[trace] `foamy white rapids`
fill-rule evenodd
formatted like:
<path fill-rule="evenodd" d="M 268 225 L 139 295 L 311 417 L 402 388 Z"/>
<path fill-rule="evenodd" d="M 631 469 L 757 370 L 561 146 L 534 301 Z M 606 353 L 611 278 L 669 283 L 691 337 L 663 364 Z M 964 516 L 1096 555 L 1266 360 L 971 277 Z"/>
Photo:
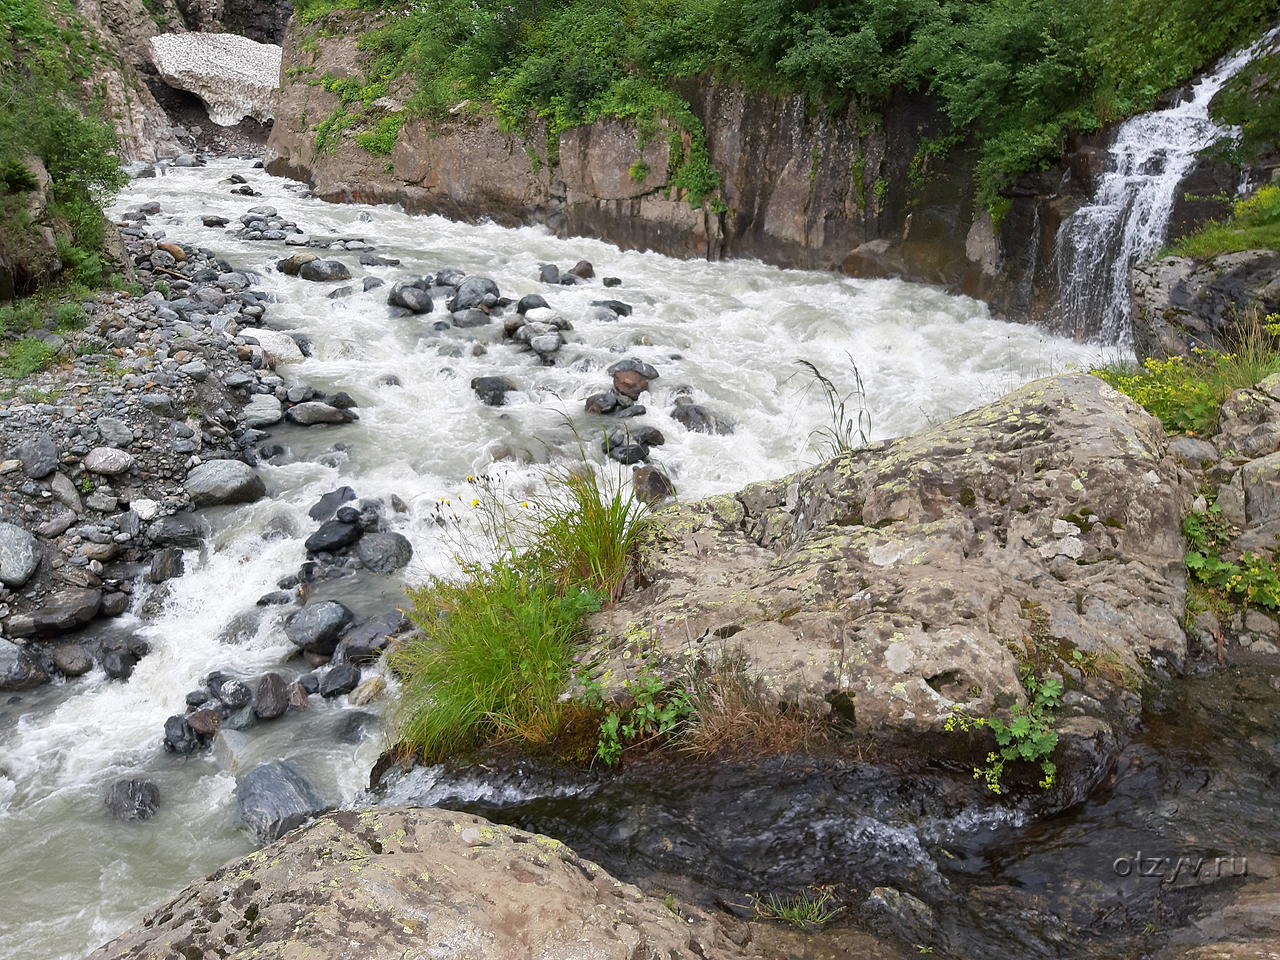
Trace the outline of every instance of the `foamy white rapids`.
<path fill-rule="evenodd" d="M 1077 337 L 1128 347 L 1132 342 L 1128 273 L 1132 263 L 1157 251 L 1164 244 L 1179 186 L 1205 149 L 1219 141 L 1237 139 L 1238 128 L 1217 125 L 1209 116 L 1209 104 L 1225 84 L 1251 61 L 1274 47 L 1277 31 L 1273 30 L 1254 44 L 1223 59 L 1214 69 L 1191 86 L 1189 95 L 1171 108 L 1137 115 L 1118 126 L 1107 152 L 1107 166 L 1090 201 L 1076 210 L 1058 228 L 1055 256 L 1060 294 L 1055 314 L 1059 328 Z"/>
<path fill-rule="evenodd" d="M 254 285 L 277 296 L 265 323 L 310 337 L 314 356 L 281 371 L 326 391 L 347 390 L 359 403 L 360 421 L 338 427 L 276 428 L 271 439 L 291 448 L 289 462 L 262 468 L 271 497 L 251 506 L 212 512 L 214 543 L 187 556 L 187 575 L 173 582 L 153 620 L 125 619 L 108 629 L 141 629 L 153 648 L 128 682 L 109 682 L 101 674 L 32 692 L 0 712 L 0 957 L 76 958 L 138 919 L 143 910 L 252 845 L 230 822 L 234 774 L 266 758 L 293 757 L 332 804 L 354 800 L 382 743 L 378 734 L 359 736 L 360 710 L 314 697 L 312 710 L 251 728 L 242 754 L 172 757 L 161 751 L 161 724 L 212 669 L 230 669 L 249 677 L 270 669 L 292 670 L 279 628 L 280 608 L 256 609 L 254 601 L 304 560 L 302 540 L 315 526 L 305 511 L 324 492 L 348 483 L 360 497 L 403 498 L 408 512 L 390 516 L 417 551 L 406 580 L 448 570 L 477 491 L 467 476 L 487 474 L 513 502 L 535 491 L 542 462 L 576 457 L 581 444 L 598 460 L 598 429 L 582 411 L 583 398 L 609 384 L 604 368 L 624 355 L 643 359 L 659 369 L 640 422 L 660 428 L 668 442 L 653 452 L 686 499 L 726 491 L 817 462 L 810 434 L 829 422 L 825 399 L 796 365 L 814 362 L 844 390 L 853 388 L 851 358 L 863 375 L 875 437 L 913 432 L 1053 371 L 1090 365 L 1098 349 L 992 319 L 981 303 L 925 286 L 772 268 L 758 263 L 682 261 L 587 240 L 558 240 L 542 230 L 459 224 L 382 207 L 329 205 L 308 197 L 302 185 L 270 177 L 245 162 L 223 161 L 132 183 L 115 203 L 117 212 L 154 198 L 163 210 L 149 221 L 170 240 L 208 247 L 236 268 L 259 271 Z M 384 288 L 359 293 L 365 275 L 393 279 L 451 267 L 491 276 L 509 297 L 538 292 L 576 326 L 553 367 L 501 341 L 501 325 L 439 332 L 432 325 L 447 314 L 393 319 Z M 283 276 L 272 265 L 299 248 L 234 239 L 226 229 L 201 226 L 204 214 L 236 218 L 259 204 L 271 204 L 314 236 L 360 237 L 404 263 L 398 268 L 362 268 L 355 253 L 328 251 L 353 269 L 352 296 L 328 299 L 335 287 Z M 156 819 L 140 825 L 113 822 L 102 807 L 107 785 L 122 776 L 145 776 L 159 783 L 162 803 Z M 316 595 L 341 599 L 362 614 L 384 611 L 399 599 L 402 582 L 364 576 L 324 585 Z M 669 416 L 681 388 L 736 427 L 730 436 L 689 433 Z M 584 257 L 623 286 L 547 287 L 536 280 L 541 262 L 570 266 Z M 473 376 L 508 375 L 521 387 L 501 409 L 482 406 L 468 386 Z M 604 297 L 634 304 L 634 315 L 611 324 L 586 319 L 591 300 Z M 235 197 L 218 180 L 241 172 L 262 198 Z M 499 446 L 515 457 L 494 465 Z"/>

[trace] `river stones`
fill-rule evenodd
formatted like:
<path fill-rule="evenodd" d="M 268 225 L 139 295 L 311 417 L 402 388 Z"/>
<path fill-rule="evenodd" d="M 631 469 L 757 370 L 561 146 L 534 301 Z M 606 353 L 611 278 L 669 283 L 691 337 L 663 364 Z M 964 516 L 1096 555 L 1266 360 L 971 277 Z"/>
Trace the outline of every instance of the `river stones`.
<path fill-rule="evenodd" d="M 350 610 L 338 601 L 327 600 L 307 605 L 291 616 L 285 621 L 284 631 L 289 641 L 303 650 L 328 656 L 333 653 L 344 628 L 351 623 L 353 616 Z"/>
<path fill-rule="evenodd" d="M 619 316 L 628 317 L 632 315 L 634 309 L 631 305 L 624 302 L 612 299 L 592 300 L 590 306 L 607 308 Z"/>
<path fill-rule="evenodd" d="M 254 702 L 254 713 L 260 719 L 267 720 L 276 718 L 284 714 L 288 708 L 288 684 L 280 674 L 272 672 L 264 675 L 257 681 Z"/>
<path fill-rule="evenodd" d="M 283 332 L 263 328 L 247 327 L 240 330 L 240 336 L 255 340 L 276 365 L 301 362 L 305 357 L 296 340 Z"/>
<path fill-rule="evenodd" d="M 128 822 L 149 820 L 153 817 L 160 804 L 160 791 L 155 783 L 141 778 L 127 778 L 113 783 L 104 799 L 104 804 L 115 819 Z"/>
<path fill-rule="evenodd" d="M 93 588 L 68 587 L 50 594 L 44 604 L 27 615 L 12 615 L 7 624 L 7 631 L 14 636 L 49 635 L 68 631 L 84 625 L 91 621 L 98 612 L 102 601 L 102 591 Z"/>
<path fill-rule="evenodd" d="M 370 663 L 378 659 L 393 637 L 407 630 L 410 622 L 400 610 L 393 610 L 386 613 L 368 618 L 350 627 L 344 634 L 334 658 L 354 664 Z"/>
<path fill-rule="evenodd" d="M 395 282 L 388 291 L 387 303 L 391 305 L 401 307 L 417 314 L 430 313 L 433 308 L 433 302 L 429 292 L 433 277 L 422 277 L 413 279 L 405 279 Z"/>
<path fill-rule="evenodd" d="M 558 266 L 554 264 L 544 264 L 540 266 L 539 275 L 539 280 L 544 283 L 553 284 L 559 284 L 560 280 L 560 271 Z"/>
<path fill-rule="evenodd" d="M 246 427 L 255 428 L 260 428 L 277 424 L 282 420 L 284 415 L 281 402 L 272 394 L 254 394 L 245 406 L 242 412 L 242 419 Z"/>
<path fill-rule="evenodd" d="M 594 277 L 595 273 L 593 265 L 588 261 L 584 260 L 580 260 L 567 272 L 582 279 L 590 279 Z"/>
<path fill-rule="evenodd" d="M 634 468 L 632 479 L 633 488 L 635 495 L 642 503 L 651 504 L 658 503 L 675 495 L 674 485 L 668 476 L 657 467 L 650 465 Z"/>
<path fill-rule="evenodd" d="M 21 587 L 30 579 L 39 565 L 41 554 L 39 544 L 33 535 L 15 524 L 0 522 L 0 583 L 11 588 Z"/>
<path fill-rule="evenodd" d="M 515 383 L 508 378 L 497 376 L 484 376 L 472 379 L 470 386 L 484 404 L 491 406 L 502 406 L 505 402 L 506 394 L 519 389 Z"/>
<path fill-rule="evenodd" d="M 196 515 L 189 513 L 179 513 L 173 515 L 159 518 L 152 522 L 148 529 L 148 538 L 157 547 L 174 547 L 195 548 L 200 546 L 204 537 L 204 526 Z"/>
<path fill-rule="evenodd" d="M 53 652 L 53 661 L 56 668 L 65 675 L 72 677 L 80 676 L 88 672 L 93 667 L 93 660 L 87 649 L 79 644 L 69 643 L 57 646 Z"/>
<path fill-rule="evenodd" d="M 650 364 L 631 358 L 627 358 L 612 365 L 606 370 L 613 378 L 613 390 L 616 394 L 635 400 L 648 389 L 650 381 L 658 378 L 658 371 Z"/>
<path fill-rule="evenodd" d="M 313 520 L 322 521 L 333 517 L 338 508 L 344 504 L 356 499 L 355 491 L 350 486 L 342 486 L 321 496 L 317 502 L 309 509 L 308 516 Z"/>
<path fill-rule="evenodd" d="M 351 691 L 356 688 L 360 681 L 360 668 L 348 663 L 334 664 L 320 679 L 319 693 L 324 698 L 331 698 Z"/>
<path fill-rule="evenodd" d="M 59 460 L 57 447 L 49 437 L 41 436 L 23 442 L 14 450 L 14 454 L 22 463 L 24 473 L 31 479 L 41 479 L 47 476 L 57 468 Z"/>
<path fill-rule="evenodd" d="M 12 691 L 28 689 L 47 682 L 48 676 L 29 655 L 25 649 L 9 640 L 0 638 L 0 691 Z"/>
<path fill-rule="evenodd" d="M 455 294 L 450 300 L 448 306 L 450 312 L 456 312 L 489 304 L 497 301 L 500 296 L 500 292 L 496 283 L 491 278 L 480 276 L 471 276 L 462 281 L 456 288 Z"/>
<path fill-rule="evenodd" d="M 189 754 L 200 748 L 200 741 L 196 733 L 188 722 L 186 717 L 178 714 L 170 717 L 165 721 L 163 733 L 163 746 L 166 751 L 181 754 Z"/>
<path fill-rule="evenodd" d="M 152 583 L 161 583 L 182 576 L 185 571 L 185 566 L 182 548 L 175 547 L 166 547 L 158 550 L 152 555 L 148 571 L 148 580 Z"/>
<path fill-rule="evenodd" d="M 336 260 L 322 259 L 316 258 L 301 264 L 297 275 L 302 279 L 315 282 L 326 282 L 346 280 L 351 278 L 351 272 L 346 265 Z"/>
<path fill-rule="evenodd" d="M 237 460 L 221 459 L 206 462 L 195 467 L 188 473 L 185 484 L 188 493 L 194 505 L 205 506 L 254 502 L 266 495 L 266 489 L 263 480 L 249 465 Z"/>
<path fill-rule="evenodd" d="M 538 294 L 531 294 L 521 297 L 517 304 L 517 313 L 522 315 L 527 313 L 530 309 L 550 309 L 550 305 L 545 298 Z"/>
<path fill-rule="evenodd" d="M 348 409 L 342 409 L 320 401 L 311 400 L 296 404 L 287 410 L 285 416 L 289 421 L 299 425 L 308 426 L 322 424 L 338 424 L 350 422 L 356 419 L 356 415 Z"/>
<path fill-rule="evenodd" d="M 362 531 L 358 524 L 336 519 L 326 521 L 307 538 L 304 545 L 308 553 L 335 553 L 349 546 L 361 537 Z"/>
<path fill-rule="evenodd" d="M 107 416 L 103 416 L 98 418 L 95 424 L 105 444 L 113 447 L 124 448 L 129 446 L 134 441 L 134 433 L 132 427 L 119 418 Z"/>
<path fill-rule="evenodd" d="M 732 425 L 721 419 L 705 407 L 694 402 L 689 397 L 678 397 L 671 412 L 671 417 L 689 431 L 711 434 L 732 434 Z"/>
<path fill-rule="evenodd" d="M 316 254 L 308 253 L 298 253 L 276 262 L 276 267 L 279 272 L 292 276 L 297 276 L 304 265 L 319 259 Z"/>
<path fill-rule="evenodd" d="M 238 780 L 235 790 L 236 823 L 251 830 L 260 844 L 271 842 L 323 811 L 327 805 L 295 764 L 287 760 L 277 760 L 259 766 Z"/>
<path fill-rule="evenodd" d="M 365 567 L 377 573 L 386 574 L 392 573 L 408 564 L 413 555 L 412 547 L 407 538 L 400 534 L 392 531 L 366 533 L 360 540 L 356 547 L 356 554 Z"/>
<path fill-rule="evenodd" d="M 761 957 L 733 922 L 681 904 L 678 912 L 667 902 L 618 881 L 559 842 L 462 813 L 428 808 L 387 807 L 338 811 L 192 885 L 138 925 L 90 955 L 89 960 L 114 960 L 167 954 L 180 942 L 187 957 L 211 960 L 243 937 L 244 916 L 253 917 L 253 950 L 265 956 L 307 956 L 323 960 L 351 955 L 352 943 L 358 943 L 360 960 L 393 960 L 422 954 L 426 945 L 441 944 L 442 955 L 459 955 L 463 943 L 468 960 L 567 960 L 586 957 L 610 960 L 699 957 L 703 960 L 744 960 Z M 319 798 L 295 769 L 291 780 L 269 793 L 245 776 L 236 792 L 261 840 L 299 824 L 320 808 Z"/>
<path fill-rule="evenodd" d="M 380 698 L 386 690 L 386 680 L 382 676 L 374 675 L 363 679 L 356 688 L 352 690 L 348 698 L 349 703 L 356 706 L 366 705 Z"/>

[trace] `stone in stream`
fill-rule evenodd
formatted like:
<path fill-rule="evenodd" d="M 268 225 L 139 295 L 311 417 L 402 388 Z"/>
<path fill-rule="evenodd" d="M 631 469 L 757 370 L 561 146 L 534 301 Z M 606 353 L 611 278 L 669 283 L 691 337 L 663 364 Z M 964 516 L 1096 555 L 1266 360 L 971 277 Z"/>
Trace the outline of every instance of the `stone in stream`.
<path fill-rule="evenodd" d="M 295 339 L 282 332 L 265 328 L 245 327 L 240 330 L 241 337 L 255 340 L 276 365 L 301 362 L 305 357 L 301 348 Z"/>
<path fill-rule="evenodd" d="M 378 659 L 393 637 L 408 629 L 409 621 L 400 610 L 393 610 L 386 613 L 368 618 L 350 627 L 343 635 L 338 648 L 335 652 L 335 659 L 354 664 L 370 663 Z"/>
<path fill-rule="evenodd" d="M 603 286 L 607 288 L 614 288 L 622 285 L 622 280 L 617 277 L 606 276 L 602 280 Z"/>
<path fill-rule="evenodd" d="M 734 431 L 732 425 L 710 412 L 707 408 L 695 403 L 687 397 L 678 397 L 671 413 L 672 418 L 690 431 L 719 435 L 730 434 Z"/>
<path fill-rule="evenodd" d="M 148 573 L 149 582 L 158 584 L 182 576 L 185 571 L 183 552 L 179 547 L 166 547 L 157 551 L 152 555 Z"/>
<path fill-rule="evenodd" d="M 181 513 L 156 519 L 148 528 L 148 538 L 155 547 L 177 547 L 194 548 L 200 546 L 204 538 L 203 524 L 196 515 L 189 513 Z"/>
<path fill-rule="evenodd" d="M 359 258 L 359 263 L 364 266 L 387 267 L 394 267 L 399 266 L 401 262 L 399 259 L 369 254 L 362 254 Z"/>
<path fill-rule="evenodd" d="M 175 715 L 168 718 L 164 723 L 163 745 L 168 752 L 183 754 L 191 753 L 198 749 L 201 745 L 198 737 L 184 716 L 180 715 Z"/>
<path fill-rule="evenodd" d="M 366 705 L 380 698 L 386 689 L 386 681 L 382 676 L 374 675 L 366 678 L 349 694 L 348 701 L 351 705 L 361 706 Z"/>
<path fill-rule="evenodd" d="M 504 406 L 506 394 L 519 389 L 515 383 L 508 378 L 497 376 L 484 376 L 472 379 L 470 386 L 484 404 L 492 406 Z"/>
<path fill-rule="evenodd" d="M 351 274 L 346 265 L 337 260 L 321 259 L 316 258 L 301 265 L 297 275 L 302 279 L 315 282 L 326 282 L 346 280 L 351 278 Z"/>
<path fill-rule="evenodd" d="M 226 218 L 219 216 L 204 216 L 201 223 L 206 227 L 211 227 L 213 228 L 226 226 L 230 221 Z"/>
<path fill-rule="evenodd" d="M 276 760 L 257 767 L 238 781 L 235 789 L 236 819 L 238 824 L 251 830 L 260 844 L 270 843 L 326 809 L 324 801 L 295 764 L 287 760 Z"/>
<path fill-rule="evenodd" d="M 451 321 L 454 326 L 460 328 L 467 328 L 483 326 L 489 324 L 492 319 L 489 314 L 475 307 L 451 313 Z"/>
<path fill-rule="evenodd" d="M 42 554 L 38 542 L 32 534 L 15 524 L 0 522 L 0 583 L 11 588 L 21 587 L 30 579 L 39 565 Z"/>
<path fill-rule="evenodd" d="M 290 616 L 285 622 L 284 631 L 290 642 L 305 651 L 328 656 L 332 654 L 344 629 L 352 622 L 353 615 L 346 606 L 337 601 L 327 600 L 307 605 Z"/>
<path fill-rule="evenodd" d="M 210 677 L 207 685 L 210 691 L 223 705 L 232 710 L 237 710 L 251 703 L 253 694 L 248 685 L 242 680 L 219 673 L 215 673 Z"/>
<path fill-rule="evenodd" d="M 74 643 L 70 643 L 57 646 L 53 653 L 53 661 L 58 670 L 67 676 L 73 677 L 80 676 L 88 672 L 93 667 L 93 659 L 85 647 Z"/>
<path fill-rule="evenodd" d="M 596 414 L 610 414 L 619 407 L 619 398 L 617 394 L 611 389 L 589 396 L 584 403 L 584 407 L 587 413 Z"/>
<path fill-rule="evenodd" d="M 573 275 L 583 279 L 590 279 L 594 277 L 595 273 L 593 265 L 589 261 L 579 260 L 568 272 Z"/>
<path fill-rule="evenodd" d="M 131 675 L 139 659 L 148 652 L 149 648 L 144 641 L 112 635 L 101 643 L 99 662 L 104 672 L 109 678 L 117 680 L 127 680 Z"/>
<path fill-rule="evenodd" d="M 430 313 L 433 308 L 433 302 L 429 292 L 432 277 L 426 277 L 410 280 L 401 280 L 393 284 L 388 293 L 388 304 L 406 309 L 416 314 Z"/>
<path fill-rule="evenodd" d="M 501 294 L 496 283 L 491 278 L 480 276 L 471 276 L 462 281 L 457 287 L 454 296 L 450 299 L 448 307 L 451 312 L 456 312 L 480 306 L 486 303 L 487 298 L 492 297 L 495 302 Z"/>
<path fill-rule="evenodd" d="M 359 541 L 356 547 L 356 554 L 365 567 L 377 573 L 389 574 L 404 567 L 412 559 L 413 551 L 410 542 L 401 534 L 391 531 L 366 533 Z"/>
<path fill-rule="evenodd" d="M 560 280 L 560 271 L 557 265 L 551 264 L 544 264 L 540 266 L 539 276 L 539 280 L 544 283 L 553 284 L 559 284 Z"/>
<path fill-rule="evenodd" d="M 42 606 L 31 612 L 19 627 L 17 616 L 11 617 L 8 624 L 9 632 L 14 635 L 45 635 L 65 632 L 87 624 L 96 616 L 101 606 L 102 594 L 100 590 L 90 588 L 68 587 L 51 594 Z"/>
<path fill-rule="evenodd" d="M 139 778 L 129 778 L 116 781 L 112 785 L 104 799 L 105 805 L 115 819 L 127 822 L 149 820 L 160 806 L 160 790 L 153 782 Z"/>
<path fill-rule="evenodd" d="M 186 720 L 190 729 L 200 738 L 208 738 L 213 736 L 218 730 L 221 725 L 223 718 L 222 712 L 216 708 L 201 708 L 187 715 Z"/>
<path fill-rule="evenodd" d="M 242 411 L 242 419 L 246 427 L 257 428 L 269 426 L 279 423 L 283 418 L 283 410 L 281 402 L 272 394 L 253 394 Z"/>
<path fill-rule="evenodd" d="M 464 271 L 456 268 L 445 268 L 437 273 L 434 279 L 437 285 L 456 288 L 466 279 L 466 275 Z"/>
<path fill-rule="evenodd" d="M 197 506 L 205 506 L 254 502 L 266 495 L 265 484 L 259 475 L 248 465 L 239 460 L 221 459 L 208 461 L 197 466 L 188 473 L 185 485 L 192 502 Z"/>
<path fill-rule="evenodd" d="M 362 531 L 359 525 L 338 519 L 332 519 L 322 523 L 320 527 L 307 538 L 304 545 L 308 553 L 335 553 L 354 543 L 361 537 Z"/>
<path fill-rule="evenodd" d="M 633 487 L 637 499 L 644 503 L 649 504 L 658 503 L 675 495 L 674 485 L 668 476 L 659 468 L 651 465 L 634 468 L 632 477 Z"/>
<path fill-rule="evenodd" d="M 628 442 L 612 445 L 606 441 L 603 445 L 604 451 L 610 458 L 624 465 L 636 464 L 647 460 L 650 453 L 649 447 L 640 443 Z"/>
<path fill-rule="evenodd" d="M 330 667 L 320 679 L 319 693 L 323 698 L 330 698 L 354 690 L 360 682 L 360 669 L 352 664 L 342 663 Z"/>
<path fill-rule="evenodd" d="M 285 414 L 286 419 L 296 424 L 306 426 L 322 424 L 339 424 L 351 422 L 356 419 L 356 415 L 349 410 L 341 409 L 322 402 L 313 400 L 299 403 L 289 408 Z"/>
<path fill-rule="evenodd" d="M 598 307 L 604 307 L 623 317 L 628 317 L 632 315 L 634 309 L 631 305 L 621 301 L 609 299 L 591 301 L 591 306 Z"/>
<path fill-rule="evenodd" d="M 13 691 L 29 689 L 47 682 L 49 678 L 30 656 L 25 649 L 9 640 L 0 638 L 0 691 Z"/>
<path fill-rule="evenodd" d="M 277 673 L 267 673 L 257 680 L 254 708 L 256 717 L 264 720 L 277 718 L 285 713 L 288 707 L 288 685 L 283 677 Z"/>
<path fill-rule="evenodd" d="M 333 517 L 339 507 L 346 503 L 357 499 L 354 490 L 348 486 L 342 486 L 321 496 L 308 512 L 308 516 L 313 520 L 322 521 Z"/>
<path fill-rule="evenodd" d="M 532 309 L 550 309 L 550 306 L 544 297 L 538 294 L 529 294 L 520 298 L 517 305 L 517 313 L 523 315 Z"/>
<path fill-rule="evenodd" d="M 288 689 L 288 707 L 296 711 L 301 711 L 309 709 L 309 694 L 305 687 L 299 682 L 294 682 Z"/>
<path fill-rule="evenodd" d="M 278 271 L 287 275 L 296 276 L 305 265 L 319 259 L 317 255 L 309 253 L 298 253 L 277 262 L 276 267 Z"/>
<path fill-rule="evenodd" d="M 54 471 L 58 465 L 58 451 L 52 440 L 47 436 L 42 436 L 22 442 L 14 451 L 14 455 L 22 462 L 24 472 L 30 479 L 42 479 Z"/>

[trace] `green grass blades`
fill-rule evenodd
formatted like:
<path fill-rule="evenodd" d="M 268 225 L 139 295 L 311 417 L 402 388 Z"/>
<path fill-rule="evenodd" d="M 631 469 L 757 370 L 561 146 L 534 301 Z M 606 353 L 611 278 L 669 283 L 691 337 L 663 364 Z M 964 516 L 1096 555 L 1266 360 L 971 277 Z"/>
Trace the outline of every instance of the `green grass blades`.
<path fill-rule="evenodd" d="M 805 889 L 792 896 L 770 894 L 762 898 L 753 898 L 753 911 L 756 918 L 782 921 L 803 930 L 816 929 L 828 923 L 840 914 L 844 908 L 833 903 L 833 894 L 828 888 Z"/>
<path fill-rule="evenodd" d="M 1224 254 L 1256 249 L 1280 250 L 1280 186 L 1268 185 L 1260 188 L 1250 196 L 1235 202 L 1232 215 L 1228 220 L 1211 222 L 1196 232 L 1179 240 L 1166 251 L 1170 254 L 1195 258 L 1208 258 Z"/>

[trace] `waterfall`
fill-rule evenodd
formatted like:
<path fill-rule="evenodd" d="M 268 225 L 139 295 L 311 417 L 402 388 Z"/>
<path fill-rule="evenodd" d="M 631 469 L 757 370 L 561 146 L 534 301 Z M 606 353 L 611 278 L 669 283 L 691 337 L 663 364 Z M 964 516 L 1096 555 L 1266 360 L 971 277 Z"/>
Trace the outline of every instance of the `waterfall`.
<path fill-rule="evenodd" d="M 1059 330 L 1072 336 L 1128 347 L 1132 342 L 1128 273 L 1133 262 L 1156 251 L 1163 244 L 1180 183 L 1192 169 L 1202 151 L 1221 139 L 1238 137 L 1237 129 L 1218 125 L 1209 116 L 1209 103 L 1227 82 L 1271 44 L 1280 30 L 1273 30 L 1253 44 L 1225 58 L 1191 87 L 1189 95 L 1172 107 L 1135 116 L 1119 126 L 1108 149 L 1107 166 L 1090 201 L 1065 218 L 1058 231 L 1055 256 L 1060 296 L 1054 319 Z"/>

